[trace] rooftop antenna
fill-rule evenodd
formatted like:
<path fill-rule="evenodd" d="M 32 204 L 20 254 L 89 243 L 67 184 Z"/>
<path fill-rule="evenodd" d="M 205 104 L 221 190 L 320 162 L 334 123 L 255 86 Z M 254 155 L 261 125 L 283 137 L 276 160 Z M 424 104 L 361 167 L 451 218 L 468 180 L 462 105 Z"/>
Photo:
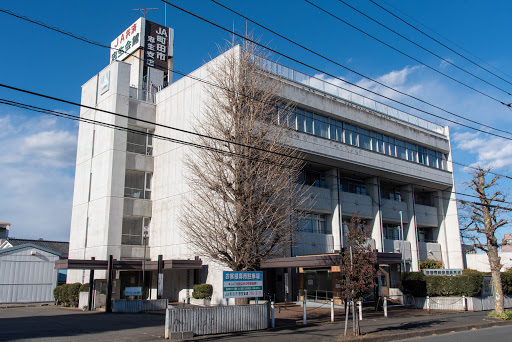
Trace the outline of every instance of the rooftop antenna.
<path fill-rule="evenodd" d="M 141 14 L 142 12 L 145 19 L 146 17 L 146 13 L 150 11 L 151 10 L 158 10 L 158 8 L 137 8 L 132 10 L 137 10 L 141 12 Z"/>

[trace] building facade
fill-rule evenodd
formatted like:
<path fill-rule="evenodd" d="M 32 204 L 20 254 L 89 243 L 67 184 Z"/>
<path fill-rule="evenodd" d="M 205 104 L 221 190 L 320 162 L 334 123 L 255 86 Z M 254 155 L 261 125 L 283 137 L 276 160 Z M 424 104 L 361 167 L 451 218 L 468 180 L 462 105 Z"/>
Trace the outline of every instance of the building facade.
<path fill-rule="evenodd" d="M 300 264 L 301 257 L 339 254 L 346 243 L 345 232 L 353 215 L 358 215 L 372 227 L 371 245 L 383 258 L 379 263 L 384 275 L 379 284 L 389 289 L 397 286 L 400 269 L 418 270 L 419 262 L 428 258 L 442 261 L 445 268 L 463 268 L 463 263 L 456 207 L 449 132 L 448 128 L 426 121 L 300 72 L 269 61 L 267 71 L 283 83 L 278 98 L 294 103 L 295 109 L 287 125 L 293 132 L 292 144 L 304 153 L 308 162 L 301 180 L 308 186 L 315 201 L 310 212 L 302 222 L 301 238 L 285 257 L 300 261 L 289 267 L 269 267 L 268 277 L 272 280 L 266 291 L 291 300 L 303 289 L 335 292 L 336 285 L 329 275 L 337 265 L 308 263 Z M 133 85 L 140 84 L 140 76 L 133 72 L 130 60 L 114 62 L 82 86 L 82 103 L 91 108 L 82 108 L 81 117 L 126 128 L 126 131 L 89 123 L 80 122 L 70 242 L 70 259 L 106 259 L 112 254 L 116 260 L 156 260 L 160 254 L 165 259 L 193 259 L 197 256 L 187 239 L 186 228 L 180 224 L 183 200 L 188 194 L 185 160 L 194 147 L 154 137 L 158 136 L 194 142 L 194 136 L 185 131 L 193 131 L 208 103 L 207 87 L 211 87 L 209 63 L 222 63 L 222 55 L 165 88 L 162 82 L 146 87 L 159 91 L 145 93 Z M 164 270 L 163 298 L 180 301 L 190 297 L 193 284 L 207 282 L 214 286 L 213 304 L 222 302 L 222 266 L 203 258 L 203 269 Z M 141 284 L 141 271 L 121 271 L 116 273 L 114 294 L 123 298 L 123 287 Z M 157 275 L 154 271 L 145 276 L 146 296 L 156 297 Z M 68 282 L 86 282 L 88 271 L 69 270 Z M 392 263 L 385 256 L 398 254 L 399 258 Z M 241 54 L 239 46 L 225 53 Z M 105 277 L 104 273 L 96 272 L 96 278 Z M 122 114 L 117 116 L 99 110 Z"/>

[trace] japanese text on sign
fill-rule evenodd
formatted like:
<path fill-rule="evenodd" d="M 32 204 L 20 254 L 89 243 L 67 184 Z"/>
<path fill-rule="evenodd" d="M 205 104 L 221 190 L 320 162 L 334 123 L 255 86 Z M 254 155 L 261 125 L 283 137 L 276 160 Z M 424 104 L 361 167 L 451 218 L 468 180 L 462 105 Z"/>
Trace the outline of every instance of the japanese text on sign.
<path fill-rule="evenodd" d="M 259 297 L 263 297 L 263 272 L 259 271 L 225 271 L 223 274 L 223 298 L 238 298 Z"/>

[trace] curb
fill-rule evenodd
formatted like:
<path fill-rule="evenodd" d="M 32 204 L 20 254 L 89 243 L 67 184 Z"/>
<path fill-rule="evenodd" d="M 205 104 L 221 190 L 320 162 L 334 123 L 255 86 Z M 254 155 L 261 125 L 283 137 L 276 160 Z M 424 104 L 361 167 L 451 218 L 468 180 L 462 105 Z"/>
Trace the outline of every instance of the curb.
<path fill-rule="evenodd" d="M 493 322 L 474 324 L 461 326 L 449 327 L 433 329 L 429 329 L 393 334 L 388 334 L 376 336 L 371 336 L 371 332 L 367 337 L 365 335 L 352 339 L 357 341 L 374 342 L 382 342 L 406 339 L 418 337 L 424 337 L 434 335 L 439 335 L 446 334 L 454 332 L 460 332 L 472 330 L 479 329 L 502 326 L 512 325 L 512 321 L 497 321 Z M 344 341 L 343 337 L 338 341 Z"/>

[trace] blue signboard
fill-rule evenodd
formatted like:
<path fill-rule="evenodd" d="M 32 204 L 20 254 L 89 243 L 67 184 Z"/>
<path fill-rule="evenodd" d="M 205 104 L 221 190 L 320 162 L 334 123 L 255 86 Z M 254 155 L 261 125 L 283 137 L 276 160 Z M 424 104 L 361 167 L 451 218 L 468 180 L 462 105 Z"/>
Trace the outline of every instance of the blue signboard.
<path fill-rule="evenodd" d="M 244 298 L 263 297 L 263 272 L 259 271 L 223 271 L 223 298 Z"/>

